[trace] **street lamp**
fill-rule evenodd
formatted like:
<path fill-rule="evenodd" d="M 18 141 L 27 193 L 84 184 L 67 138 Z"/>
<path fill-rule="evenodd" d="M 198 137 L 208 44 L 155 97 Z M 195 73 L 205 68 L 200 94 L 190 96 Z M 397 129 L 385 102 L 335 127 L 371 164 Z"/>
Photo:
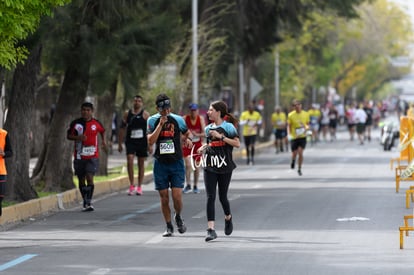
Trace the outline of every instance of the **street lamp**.
<path fill-rule="evenodd" d="M 192 30 L 193 36 L 192 41 L 193 39 L 192 52 L 192 66 L 193 64 L 192 77 L 193 81 L 192 90 L 193 103 L 198 103 L 198 49 L 198 37 L 197 33 L 198 15 L 198 0 L 193 0 L 192 3 Z"/>
<path fill-rule="evenodd" d="M 275 106 L 279 106 L 279 98 L 280 94 L 279 87 L 279 53 L 277 48 L 276 46 L 275 55 Z"/>

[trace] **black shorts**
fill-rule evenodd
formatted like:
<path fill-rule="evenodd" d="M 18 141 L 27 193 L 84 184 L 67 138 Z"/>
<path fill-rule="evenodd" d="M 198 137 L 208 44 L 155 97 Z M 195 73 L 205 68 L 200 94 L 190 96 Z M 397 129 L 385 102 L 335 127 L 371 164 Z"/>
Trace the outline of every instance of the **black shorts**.
<path fill-rule="evenodd" d="M 129 143 L 125 143 L 126 150 L 126 154 L 128 155 L 133 154 L 138 157 L 148 157 L 148 148 L 146 144 L 137 143 L 133 143 L 127 142 Z"/>
<path fill-rule="evenodd" d="M 351 129 L 355 127 L 355 123 L 348 123 L 348 129 Z"/>
<path fill-rule="evenodd" d="M 307 141 L 306 137 L 301 138 L 293 139 L 291 142 L 291 150 L 292 152 L 297 150 L 300 146 L 303 150 L 304 148 L 305 150 Z"/>
<path fill-rule="evenodd" d="M 287 137 L 287 130 L 285 129 L 276 129 L 274 130 L 275 138 L 278 139 L 282 139 L 286 137 Z"/>
<path fill-rule="evenodd" d="M 330 128 L 336 129 L 337 127 L 337 120 L 330 120 L 329 125 Z"/>
<path fill-rule="evenodd" d="M 254 145 L 256 140 L 256 135 L 251 135 L 253 136 L 244 136 L 244 140 L 245 146 Z"/>
<path fill-rule="evenodd" d="M 359 134 L 363 134 L 365 131 L 365 123 L 358 123 L 356 126 L 356 132 Z"/>
<path fill-rule="evenodd" d="M 6 187 L 7 179 L 7 175 L 0 175 L 0 197 L 4 197 L 6 193 Z"/>
<path fill-rule="evenodd" d="M 93 158 L 91 159 L 80 159 L 82 160 L 76 159 L 74 161 L 74 165 L 75 175 L 79 176 L 77 177 L 83 177 L 87 175 L 85 174 L 90 174 L 95 175 L 99 165 L 99 159 L 97 158 Z"/>

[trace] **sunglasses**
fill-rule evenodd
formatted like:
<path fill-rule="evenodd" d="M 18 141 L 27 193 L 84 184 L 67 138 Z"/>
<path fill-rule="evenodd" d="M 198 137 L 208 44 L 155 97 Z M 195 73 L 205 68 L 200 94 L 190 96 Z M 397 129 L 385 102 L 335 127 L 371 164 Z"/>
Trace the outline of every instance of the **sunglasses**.
<path fill-rule="evenodd" d="M 168 99 L 167 99 L 157 102 L 157 108 L 160 112 L 161 111 L 165 109 L 170 108 L 170 100 Z"/>

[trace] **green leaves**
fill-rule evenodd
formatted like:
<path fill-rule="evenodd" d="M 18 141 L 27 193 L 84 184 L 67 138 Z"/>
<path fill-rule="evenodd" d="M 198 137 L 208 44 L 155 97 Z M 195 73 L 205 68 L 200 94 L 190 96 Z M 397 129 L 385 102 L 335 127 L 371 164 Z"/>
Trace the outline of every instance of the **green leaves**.
<path fill-rule="evenodd" d="M 36 30 L 42 16 L 51 14 L 51 9 L 58 5 L 62 5 L 69 0 L 4 0 L 0 2 L 0 65 L 8 69 L 10 69 L 19 62 L 23 62 L 27 55 L 27 50 L 23 47 L 18 46 L 19 41 L 24 39 Z"/>

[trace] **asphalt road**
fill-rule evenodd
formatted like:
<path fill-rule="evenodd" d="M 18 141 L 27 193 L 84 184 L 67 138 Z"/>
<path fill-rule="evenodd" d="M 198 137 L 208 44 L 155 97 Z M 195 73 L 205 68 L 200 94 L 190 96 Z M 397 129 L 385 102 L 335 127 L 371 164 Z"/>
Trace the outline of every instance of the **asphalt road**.
<path fill-rule="evenodd" d="M 209 243 L 203 241 L 206 233 L 205 194 L 201 183 L 202 194 L 185 194 L 183 216 L 189 230 L 184 234 L 175 233 L 174 237 L 163 238 L 164 223 L 160 212 L 158 195 L 153 189 L 153 182 L 145 186 L 144 196 L 127 196 L 125 192 L 117 193 L 95 201 L 96 212 L 80 213 L 80 206 L 59 212 L 51 216 L 23 224 L 0 233 L 0 274 L 84 274 L 96 275 L 111 274 L 337 274 L 413 274 L 414 239 L 412 235 L 406 237 L 404 250 L 399 249 L 399 226 L 403 225 L 403 215 L 412 214 L 412 209 L 405 209 L 405 191 L 409 184 L 402 182 L 400 194 L 395 193 L 394 173 L 390 168 L 390 159 L 398 155 L 398 151 L 384 152 L 379 144 L 379 132 L 375 131 L 373 141 L 360 146 L 356 141 L 351 142 L 345 132 L 339 133 L 338 140 L 306 147 L 302 177 L 290 168 L 290 153 L 275 154 L 273 147 L 262 151 L 257 155 L 255 166 L 247 166 L 244 159 L 240 159 L 231 184 L 229 195 L 233 215 L 234 231 L 231 236 L 224 236 L 224 219 L 220 205 L 217 200 L 216 223 L 217 239 Z"/>

